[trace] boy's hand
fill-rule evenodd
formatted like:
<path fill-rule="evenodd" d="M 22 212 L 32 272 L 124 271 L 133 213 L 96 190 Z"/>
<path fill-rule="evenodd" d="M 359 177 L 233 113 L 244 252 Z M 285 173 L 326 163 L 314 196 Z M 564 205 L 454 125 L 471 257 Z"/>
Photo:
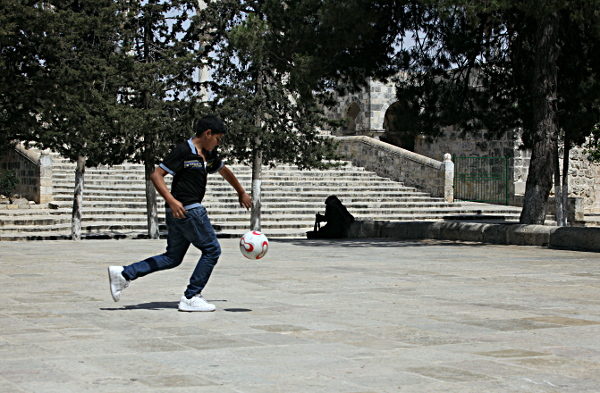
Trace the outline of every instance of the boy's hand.
<path fill-rule="evenodd" d="M 182 203 L 177 200 L 174 200 L 169 203 L 169 206 L 174 217 L 178 219 L 181 219 L 185 217 L 187 212 L 183 206 Z"/>
<path fill-rule="evenodd" d="M 252 204 L 252 200 L 250 196 L 245 192 L 239 195 L 239 202 L 241 207 L 245 207 L 248 211 L 251 208 Z"/>

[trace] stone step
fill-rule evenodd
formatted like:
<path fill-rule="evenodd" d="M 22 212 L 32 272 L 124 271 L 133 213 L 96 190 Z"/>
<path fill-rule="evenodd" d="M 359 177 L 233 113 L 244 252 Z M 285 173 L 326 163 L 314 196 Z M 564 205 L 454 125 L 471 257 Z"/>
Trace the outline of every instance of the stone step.
<path fill-rule="evenodd" d="M 395 202 L 381 202 L 381 195 L 369 195 L 368 198 L 361 197 L 356 199 L 345 197 L 341 197 L 346 206 L 363 206 L 367 207 L 376 206 L 396 206 L 400 204 L 416 202 L 447 203 L 441 198 L 430 198 L 421 195 L 409 196 L 400 196 L 394 198 Z M 293 204 L 296 206 L 315 206 L 322 207 L 326 194 L 322 196 L 315 196 L 304 198 L 300 201 L 298 197 L 270 197 L 262 199 L 263 205 L 267 204 L 271 207 L 285 207 Z M 131 202 L 146 203 L 146 196 L 136 193 L 129 196 L 118 194 L 113 196 L 107 195 L 83 195 L 84 206 L 87 206 L 88 201 L 102 202 L 127 203 Z M 233 205 L 237 204 L 237 198 L 233 196 L 225 197 L 211 198 L 211 201 L 204 201 L 205 206 Z M 64 208 L 71 207 L 73 196 L 58 195 L 52 204 Z M 159 205 L 164 205 L 164 201 L 159 197 Z M 448 206 L 455 206 L 460 205 L 460 202 L 457 202 Z"/>
<path fill-rule="evenodd" d="M 415 190 L 405 190 L 392 187 L 354 187 L 350 189 L 320 188 L 320 189 L 308 187 L 304 188 L 287 188 L 274 186 L 273 188 L 266 188 L 262 190 L 261 195 L 263 197 L 284 198 L 293 195 L 303 200 L 307 198 L 321 197 L 325 196 L 324 201 L 327 196 L 334 194 L 340 198 L 345 197 L 358 198 L 362 196 L 377 196 L 394 198 L 406 196 L 418 196 L 431 198 L 428 194 Z M 108 195 L 115 196 L 145 195 L 145 188 L 140 186 L 133 187 L 114 186 L 110 188 L 85 186 L 83 195 L 102 196 Z M 210 187 L 209 185 L 206 195 L 213 197 L 236 195 L 230 187 Z M 73 197 L 73 191 L 63 187 L 57 187 L 54 191 L 54 193 L 63 197 L 68 196 Z M 289 194 L 292 192 L 306 192 L 303 194 Z"/>
<path fill-rule="evenodd" d="M 36 215 L 39 216 L 43 216 L 57 214 L 64 214 L 63 211 L 55 210 L 46 208 L 34 209 L 0 209 L 0 217 L 26 216 Z M 69 212 L 70 214 L 70 209 Z"/>
<path fill-rule="evenodd" d="M 354 179 L 373 180 L 372 176 L 373 172 L 359 171 L 339 171 L 335 170 L 324 172 L 290 171 L 267 172 L 262 175 L 262 180 L 288 181 L 300 178 L 315 180 L 348 179 Z M 106 170 L 101 171 L 87 169 L 83 179 L 93 179 L 103 177 L 116 180 L 128 180 L 130 179 L 143 180 L 145 176 L 143 171 L 138 172 Z M 59 171 L 54 170 L 53 173 L 53 178 L 60 180 L 73 180 L 75 176 L 75 172 Z M 251 179 L 251 173 L 237 170 L 233 167 L 232 170 L 239 179 Z M 217 174 L 211 174 L 208 179 L 222 179 Z M 391 180 L 383 178 L 378 181 L 391 181 Z"/>
<path fill-rule="evenodd" d="M 70 223 L 71 219 L 68 215 L 64 215 L 64 217 L 60 217 L 44 216 L 46 217 L 28 216 L 17 217 L 3 218 L 0 222 L 0 229 L 8 228 L 9 230 L 20 226 L 37 226 L 41 227 L 54 225 L 58 223 Z"/>
<path fill-rule="evenodd" d="M 31 241 L 36 240 L 40 241 L 45 240 L 71 240 L 70 230 L 65 229 L 61 231 L 29 232 L 20 231 L 0 234 L 0 241 Z M 101 232 L 83 232 L 81 236 L 84 239 L 147 239 L 147 233 L 144 228 L 144 231 L 136 230 L 113 230 L 109 231 L 105 230 Z M 306 230 L 302 229 L 274 229 L 269 232 L 269 239 L 284 238 L 302 238 L 306 237 Z M 248 230 L 239 230 L 241 231 L 227 233 L 221 232 L 216 233 L 218 238 L 239 238 Z M 162 231 L 160 237 L 166 239 L 166 231 Z"/>
<path fill-rule="evenodd" d="M 92 168 L 86 168 L 86 173 L 91 172 L 110 172 L 110 173 L 122 171 L 133 172 L 139 172 L 144 173 L 144 166 L 140 164 L 127 163 L 125 164 L 110 166 L 102 165 Z M 362 167 L 353 166 L 349 161 L 338 161 L 331 164 L 335 165 L 323 172 L 337 171 L 344 172 L 371 172 Z M 295 172 L 307 173 L 316 172 L 311 170 L 299 170 L 296 166 L 287 164 L 279 164 L 272 168 L 268 166 L 262 166 L 262 173 Z M 53 158 L 52 166 L 54 171 L 59 172 L 75 172 L 75 164 L 64 160 Z M 252 169 L 250 166 L 226 163 L 226 165 L 236 173 L 251 173 Z"/>
<path fill-rule="evenodd" d="M 405 203 L 418 202 L 447 203 L 439 198 L 427 198 L 424 194 L 384 192 L 379 192 L 375 193 L 359 193 L 351 194 L 335 193 L 345 205 L 360 204 L 380 203 L 388 201 L 400 204 Z M 307 203 L 311 205 L 324 206 L 324 200 L 335 192 L 331 190 L 327 192 L 319 192 L 315 191 L 310 194 L 305 194 L 291 193 L 263 194 L 261 201 L 264 203 L 279 203 L 292 204 Z M 145 203 L 145 196 L 143 192 L 126 194 L 117 194 L 98 196 L 96 194 L 84 193 L 83 197 L 84 205 L 90 201 L 123 203 L 128 202 Z M 238 199 L 235 193 L 228 192 L 215 194 L 208 193 L 204 200 L 205 204 L 217 203 L 228 204 L 237 204 Z M 73 196 L 67 195 L 56 195 L 53 205 L 57 205 L 62 207 L 71 205 L 73 200 Z M 162 198 L 158 197 L 159 203 L 163 203 Z M 462 202 L 457 202 L 452 205 L 460 204 Z"/>
<path fill-rule="evenodd" d="M 478 210 L 458 209 L 450 211 L 446 209 L 430 209 L 419 211 L 390 212 L 384 211 L 359 213 L 352 212 L 357 220 L 377 220 L 400 221 L 431 220 L 442 219 L 448 216 L 455 215 L 476 214 Z M 117 227 L 128 229 L 134 228 L 139 229 L 140 225 L 145 228 L 147 218 L 145 214 L 139 214 L 132 210 L 130 216 L 122 213 L 104 215 L 85 211 L 82 214 L 82 227 L 87 228 L 103 226 L 109 229 Z M 29 226 L 35 228 L 28 231 L 41 231 L 51 227 L 61 228 L 65 226 L 70 227 L 71 216 L 68 212 L 60 216 L 26 217 L 16 217 L 0 220 L 0 233 L 13 231 L 21 227 Z M 264 230 L 275 225 L 280 228 L 282 224 L 288 227 L 294 227 L 294 222 L 301 222 L 304 227 L 313 225 L 314 219 L 314 212 L 291 212 L 285 215 L 281 212 L 261 212 L 261 223 Z M 249 226 L 249 212 L 244 212 L 237 215 L 227 214 L 223 212 L 216 212 L 210 216 L 215 227 L 233 228 L 245 227 Z M 499 210 L 501 211 L 489 211 L 485 214 L 493 214 L 501 219 L 510 220 L 518 220 L 518 214 Z M 164 223 L 164 216 L 160 215 L 158 223 Z"/>
<path fill-rule="evenodd" d="M 393 205 L 388 203 L 382 206 L 381 203 L 348 203 L 344 205 L 352 212 L 364 211 L 365 212 L 383 210 L 391 211 L 408 209 L 447 208 L 460 207 L 460 204 L 454 204 L 450 205 L 443 202 L 427 201 L 409 201 L 405 202 L 399 202 Z M 87 201 L 83 201 L 83 209 L 104 209 L 103 213 L 108 214 L 112 211 L 119 211 L 122 209 L 129 209 L 146 210 L 146 201 L 99 201 L 93 200 Z M 287 204 L 276 201 L 272 202 L 268 201 L 262 201 L 262 211 L 265 212 L 271 211 L 292 212 L 301 210 L 305 211 L 318 212 L 325 209 L 323 203 L 303 204 L 299 203 Z M 225 203 L 211 202 L 204 203 L 204 206 L 213 213 L 216 209 L 230 213 L 235 213 L 235 211 L 240 209 L 236 199 Z M 62 209 L 70 209 L 72 204 L 67 201 L 62 202 L 56 202 L 52 204 Z M 161 211 L 165 207 L 164 202 L 161 201 L 158 205 Z"/>
<path fill-rule="evenodd" d="M 420 192 L 413 188 L 399 187 L 392 184 L 385 184 L 375 183 L 371 185 L 365 183 L 347 182 L 339 182 L 334 185 L 330 184 L 305 182 L 298 182 L 294 184 L 268 184 L 264 183 L 261 192 L 266 195 L 273 193 L 318 191 L 329 193 L 336 190 L 350 190 L 355 193 L 372 191 L 377 192 L 407 192 L 420 195 L 426 195 L 424 192 Z M 91 184 L 84 184 L 84 194 L 87 192 L 112 190 L 117 191 L 144 191 L 145 187 L 143 183 L 124 183 L 116 184 L 112 182 L 106 182 L 102 181 Z M 223 184 L 221 185 L 208 185 L 207 189 L 207 193 L 216 193 L 233 192 L 230 186 Z M 54 192 L 68 195 L 72 195 L 73 191 L 65 184 L 58 183 Z M 251 189 L 250 185 L 241 183 L 248 191 Z"/>
<path fill-rule="evenodd" d="M 0 228 L 0 241 L 70 239 L 71 227 L 69 223 L 42 226 L 20 226 L 16 228 Z M 114 222 L 108 223 L 82 224 L 82 238 L 92 239 L 97 238 L 147 238 L 147 228 L 145 222 L 135 223 L 125 223 Z M 270 238 L 304 238 L 307 231 L 313 230 L 313 224 L 305 221 L 295 222 L 288 219 L 278 223 L 270 223 L 263 221 L 261 230 Z M 218 237 L 241 237 L 249 228 L 248 220 L 234 222 L 222 222 L 213 224 Z M 407 220 L 412 221 L 436 221 L 444 218 L 440 216 L 414 215 L 399 217 L 394 220 L 387 217 L 368 217 L 372 220 L 395 221 Z M 159 224 L 162 238 L 167 233 L 163 223 Z M 512 219 L 507 218 L 506 222 L 518 223 L 518 215 Z"/>
<path fill-rule="evenodd" d="M 337 195 L 358 220 L 398 221 L 403 220 L 439 220 L 450 215 L 495 215 L 508 220 L 518 219 L 519 208 L 458 202 L 449 205 L 441 198 L 435 198 L 417 189 L 383 178 L 361 168 L 346 165 L 325 171 L 300 171 L 292 166 L 280 166 L 263 170 L 261 228 L 270 237 L 305 237 L 305 232 L 313 228 L 315 214 L 325 212 L 324 200 L 330 195 Z M 144 167 L 138 164 L 126 164 L 118 166 L 86 169 L 82 214 L 82 238 L 100 238 L 145 237 L 147 232 Z M 30 211 L 0 210 L 0 240 L 13 240 L 69 238 L 71 229 L 71 210 L 73 197 L 74 165 L 55 157 L 53 168 L 53 209 L 47 209 L 34 213 Z M 204 203 L 219 237 L 240 236 L 249 229 L 250 213 L 238 206 L 237 196 L 226 181 L 219 176 L 210 176 Z M 234 165 L 231 168 L 246 189 L 250 190 L 251 172 L 249 167 Z M 160 230 L 165 231 L 164 218 L 164 201 L 158 196 Z M 173 178 L 168 175 L 165 179 L 169 186 Z"/>
<path fill-rule="evenodd" d="M 354 209 L 350 208 L 349 211 L 358 219 L 376 219 L 380 217 L 393 219 L 411 219 L 416 216 L 440 218 L 444 216 L 467 214 L 479 214 L 481 209 L 458 206 L 454 207 L 431 207 L 416 209 L 410 208 L 400 209 L 402 208 Z M 122 221 L 139 222 L 146 222 L 146 209 L 116 209 L 112 210 L 102 209 L 91 209 L 83 208 L 82 213 L 82 222 Z M 53 214 L 37 215 L 20 215 L 4 216 L 0 222 L 0 228 L 19 225 L 49 225 L 55 223 L 66 223 L 71 221 L 71 213 L 67 208 Z M 261 211 L 262 222 L 280 221 L 288 219 L 298 219 L 311 222 L 314 218 L 315 213 L 324 211 L 312 209 L 294 208 L 284 208 L 272 209 L 266 208 Z M 218 222 L 237 221 L 241 217 L 245 220 L 249 221 L 249 212 L 243 209 L 209 208 L 209 214 L 212 221 Z M 494 214 L 514 218 L 518 218 L 519 211 L 499 208 L 495 209 L 486 209 L 486 214 Z M 164 221 L 164 216 L 161 211 L 159 215 L 159 221 Z"/>

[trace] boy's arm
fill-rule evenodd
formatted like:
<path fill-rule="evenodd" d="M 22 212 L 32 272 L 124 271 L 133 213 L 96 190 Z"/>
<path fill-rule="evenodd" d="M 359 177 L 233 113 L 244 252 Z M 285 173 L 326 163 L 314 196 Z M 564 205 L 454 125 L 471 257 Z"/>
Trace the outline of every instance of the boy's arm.
<path fill-rule="evenodd" d="M 252 205 L 252 201 L 250 196 L 248 195 L 231 170 L 224 165 L 219 171 L 219 173 L 235 190 L 238 193 L 240 206 L 246 207 L 248 210 Z"/>
<path fill-rule="evenodd" d="M 158 193 L 163 197 L 170 208 L 174 217 L 177 218 L 184 218 L 186 215 L 186 211 L 182 204 L 177 200 L 173 196 L 168 189 L 164 177 L 169 173 L 160 167 L 157 167 L 150 177 Z"/>

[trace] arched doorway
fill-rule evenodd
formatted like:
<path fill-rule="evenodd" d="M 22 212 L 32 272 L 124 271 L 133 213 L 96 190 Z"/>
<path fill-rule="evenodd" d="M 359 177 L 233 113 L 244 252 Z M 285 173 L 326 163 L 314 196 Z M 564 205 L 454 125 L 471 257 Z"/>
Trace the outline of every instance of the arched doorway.
<path fill-rule="evenodd" d="M 414 151 L 415 145 L 415 139 L 413 133 L 403 127 L 402 118 L 398 115 L 401 109 L 399 103 L 396 102 L 389 106 L 385 113 L 383 122 L 384 134 L 380 139 L 385 142 L 398 146 L 411 151 Z"/>
<path fill-rule="evenodd" d="M 346 127 L 346 133 L 352 135 L 356 134 L 356 130 L 357 120 L 360 113 L 360 107 L 356 102 L 352 102 L 347 108 L 345 116 L 348 120 Z"/>

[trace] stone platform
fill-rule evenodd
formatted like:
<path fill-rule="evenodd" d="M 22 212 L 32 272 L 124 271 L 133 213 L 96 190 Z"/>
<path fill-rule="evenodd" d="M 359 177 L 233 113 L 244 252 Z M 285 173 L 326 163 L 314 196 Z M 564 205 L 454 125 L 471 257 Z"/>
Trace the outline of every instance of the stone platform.
<path fill-rule="evenodd" d="M 182 313 L 175 309 L 199 254 L 191 249 L 181 267 L 135 280 L 124 292 L 120 303 L 114 303 L 109 293 L 106 266 L 130 263 L 164 251 L 165 240 L 130 240 L 2 242 L 0 254 L 0 393 L 128 392 L 265 393 L 532 392 L 599 392 L 600 384 L 600 254 L 550 249 L 536 246 L 493 245 L 437 240 L 412 241 L 359 239 L 340 241 L 273 239 L 266 258 L 258 262 L 242 259 L 235 239 L 222 239 L 223 255 L 204 294 L 218 309 L 212 313 Z"/>

